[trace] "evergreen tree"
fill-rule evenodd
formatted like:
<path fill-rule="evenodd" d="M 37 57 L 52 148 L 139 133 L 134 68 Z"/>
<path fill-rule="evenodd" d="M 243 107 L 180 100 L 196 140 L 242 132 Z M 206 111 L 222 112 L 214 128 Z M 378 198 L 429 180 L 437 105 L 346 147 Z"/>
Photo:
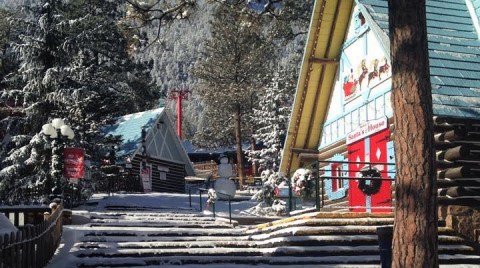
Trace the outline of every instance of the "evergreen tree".
<path fill-rule="evenodd" d="M 289 77 L 285 70 L 281 69 L 275 73 L 270 83 L 260 95 L 259 107 L 254 109 L 252 120 L 256 122 L 256 129 L 253 136 L 259 142 L 263 144 L 263 148 L 249 151 L 249 154 L 254 162 L 259 163 L 259 170 L 267 170 L 278 171 L 281 158 L 281 153 L 283 146 L 283 141 L 286 134 L 291 108 L 294 89 L 293 77 Z"/>
<path fill-rule="evenodd" d="M 245 13 L 237 6 L 222 5 L 216 10 L 211 26 L 212 36 L 207 42 L 203 56 L 203 60 L 199 62 L 196 72 L 196 76 L 201 79 L 201 84 L 198 89 L 204 105 L 213 115 L 204 121 L 208 124 L 202 126 L 204 130 L 214 127 L 213 120 L 224 124 L 218 129 L 211 129 L 210 133 L 220 135 L 214 135 L 209 139 L 220 140 L 225 139 L 223 130 L 234 129 L 231 133 L 235 139 L 235 145 L 237 149 L 237 167 L 241 186 L 243 182 L 243 157 L 242 144 L 244 140 L 246 131 L 245 124 L 249 117 L 248 113 L 255 102 L 255 93 L 261 88 L 265 75 L 268 71 L 265 64 L 273 57 L 273 51 L 269 51 L 266 41 L 260 34 L 260 27 L 254 17 Z M 223 119 L 225 115 L 231 116 L 227 120 Z"/>
<path fill-rule="evenodd" d="M 19 37 L 19 42 L 13 44 L 12 48 L 20 62 L 20 68 L 6 76 L 2 100 L 14 102 L 22 107 L 25 115 L 17 117 L 9 116 L 0 122 L 11 138 L 11 142 L 2 148 L 2 164 L 0 172 L 0 198 L 6 200 L 7 197 L 13 199 L 12 192 L 17 192 L 24 188 L 46 195 L 50 193 L 49 179 L 59 174 L 49 174 L 49 167 L 46 163 L 55 158 L 51 154 L 51 150 L 45 146 L 48 142 L 45 136 L 39 134 L 42 125 L 57 117 L 66 118 L 77 135 L 73 145 L 84 147 L 94 160 L 99 156 L 101 141 L 99 129 L 115 116 L 149 108 L 157 96 L 152 89 L 147 66 L 133 62 L 127 52 L 127 43 L 117 22 L 124 17 L 124 3 L 120 1 L 82 0 L 67 1 L 59 0 L 42 0 L 39 4 L 26 7 L 12 19 L 23 31 Z"/>
<path fill-rule="evenodd" d="M 15 65 L 13 57 L 9 53 L 9 45 L 12 31 L 14 30 L 8 21 L 8 17 L 10 16 L 10 12 L 6 10 L 0 8 L 0 89 L 2 89 L 2 78 L 7 74 L 12 71 Z"/>

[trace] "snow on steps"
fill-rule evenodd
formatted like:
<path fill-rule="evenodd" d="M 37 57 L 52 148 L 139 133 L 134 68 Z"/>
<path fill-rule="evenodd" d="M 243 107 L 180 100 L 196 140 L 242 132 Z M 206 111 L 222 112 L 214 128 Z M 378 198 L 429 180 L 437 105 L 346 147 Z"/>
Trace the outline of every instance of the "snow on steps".
<path fill-rule="evenodd" d="M 349 267 L 378 267 L 379 255 L 376 232 L 376 226 L 393 224 L 393 218 L 386 215 L 344 213 L 336 215 L 328 213 L 311 213 L 248 228 L 232 228 L 225 219 L 218 219 L 191 214 L 151 213 L 95 213 L 92 224 L 75 228 L 82 236 L 74 246 L 74 252 L 78 267 L 125 267 L 166 265 L 200 267 L 204 266 L 215 267 L 247 267 L 251 265 L 296 267 L 301 266 L 329 267 L 340 265 L 352 265 Z M 455 236 L 450 228 L 440 227 L 439 232 L 439 258 L 442 265 L 450 264 L 455 266 L 480 263 L 480 258 L 471 247 L 467 246 L 462 238 Z"/>

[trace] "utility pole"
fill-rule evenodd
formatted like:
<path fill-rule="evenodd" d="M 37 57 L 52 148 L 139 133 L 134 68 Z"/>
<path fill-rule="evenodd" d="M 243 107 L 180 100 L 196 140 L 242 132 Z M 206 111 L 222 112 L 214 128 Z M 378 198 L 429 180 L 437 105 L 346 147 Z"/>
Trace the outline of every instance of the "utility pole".
<path fill-rule="evenodd" d="M 176 99 L 177 101 L 177 134 L 180 140 L 182 140 L 182 100 L 188 100 L 188 95 L 192 92 L 191 90 L 181 89 L 174 89 L 170 91 L 169 95 L 169 99 L 173 100 Z"/>

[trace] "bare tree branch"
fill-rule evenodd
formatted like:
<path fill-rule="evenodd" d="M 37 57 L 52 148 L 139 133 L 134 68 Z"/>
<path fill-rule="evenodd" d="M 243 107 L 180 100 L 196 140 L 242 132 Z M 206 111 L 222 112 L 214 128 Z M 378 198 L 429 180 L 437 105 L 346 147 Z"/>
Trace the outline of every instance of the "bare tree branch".
<path fill-rule="evenodd" d="M 161 0 L 157 0 L 151 4 L 146 4 L 137 0 L 125 0 L 131 6 L 132 10 L 130 13 L 129 18 L 135 20 L 136 22 L 140 22 L 140 26 L 136 26 L 136 28 L 145 26 L 153 24 L 153 22 L 158 21 L 158 26 L 157 33 L 155 38 L 147 47 L 154 43 L 160 39 L 160 33 L 161 27 L 164 22 L 170 21 L 178 19 L 183 19 L 187 18 L 188 10 L 193 9 L 196 5 L 196 0 L 180 0 L 172 5 L 167 5 Z"/>

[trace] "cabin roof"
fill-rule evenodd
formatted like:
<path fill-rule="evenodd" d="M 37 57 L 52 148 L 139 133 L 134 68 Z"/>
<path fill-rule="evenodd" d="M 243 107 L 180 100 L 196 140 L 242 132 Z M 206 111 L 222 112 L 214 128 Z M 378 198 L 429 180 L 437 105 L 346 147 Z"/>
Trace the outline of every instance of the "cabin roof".
<path fill-rule="evenodd" d="M 426 0 L 426 9 L 430 75 L 432 89 L 433 113 L 437 116 L 464 118 L 478 118 L 480 114 L 480 76 L 478 72 L 480 68 L 480 38 L 474 23 L 478 23 L 480 7 L 480 1 L 475 0 L 469 10 L 468 1 L 444 0 Z M 376 24 L 381 28 L 384 34 L 388 37 L 388 0 L 360 0 L 359 2 L 368 13 Z"/>

